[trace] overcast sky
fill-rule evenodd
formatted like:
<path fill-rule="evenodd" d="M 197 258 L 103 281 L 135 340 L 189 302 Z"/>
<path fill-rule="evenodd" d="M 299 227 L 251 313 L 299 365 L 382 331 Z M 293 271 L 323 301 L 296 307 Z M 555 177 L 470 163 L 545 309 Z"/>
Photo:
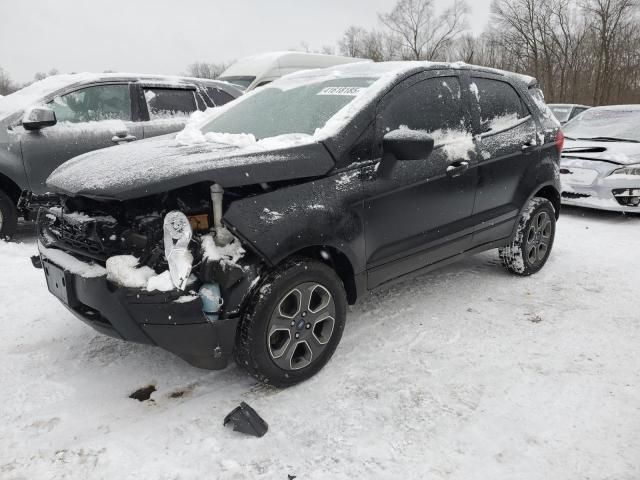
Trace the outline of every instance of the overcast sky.
<path fill-rule="evenodd" d="M 261 52 L 297 48 L 305 41 L 311 49 L 318 49 L 325 45 L 334 45 L 347 27 L 354 24 L 369 28 L 377 25 L 377 12 L 390 11 L 396 0 L 181 0 L 120 0 L 98 1 L 72 0 L 30 0 L 18 1 L 0 0 L 0 65 L 17 82 L 30 81 L 36 72 L 55 68 L 64 73 L 71 72 L 114 70 L 141 73 L 180 74 L 187 65 L 196 61 L 221 62 Z M 488 19 L 490 0 L 471 0 L 471 26 L 476 32 L 482 30 Z M 447 6 L 448 0 L 435 0 L 440 7 Z"/>

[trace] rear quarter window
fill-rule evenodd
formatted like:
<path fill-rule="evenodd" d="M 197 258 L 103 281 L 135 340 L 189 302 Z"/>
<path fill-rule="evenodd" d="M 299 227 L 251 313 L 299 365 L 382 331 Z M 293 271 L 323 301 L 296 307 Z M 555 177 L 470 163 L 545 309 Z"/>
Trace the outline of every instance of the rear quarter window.
<path fill-rule="evenodd" d="M 226 92 L 218 88 L 214 87 L 207 87 L 206 91 L 209 97 L 213 101 L 214 106 L 221 106 L 233 100 L 235 98 Z"/>
<path fill-rule="evenodd" d="M 144 87 L 144 94 L 149 112 L 149 116 L 151 120 L 157 119 L 179 117 L 185 117 L 198 110 L 194 90 L 186 89 L 156 88 L 157 87 Z"/>
<path fill-rule="evenodd" d="M 522 119 L 530 115 L 528 109 L 515 89 L 509 83 L 497 80 L 482 78 L 472 78 L 471 89 L 477 100 L 480 113 L 481 133 L 504 130 L 516 125 Z"/>

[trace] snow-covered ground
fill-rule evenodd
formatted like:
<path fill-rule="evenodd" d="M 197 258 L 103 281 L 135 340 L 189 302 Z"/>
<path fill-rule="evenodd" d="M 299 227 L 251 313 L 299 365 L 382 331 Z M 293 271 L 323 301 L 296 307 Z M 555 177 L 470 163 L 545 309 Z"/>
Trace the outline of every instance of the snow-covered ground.
<path fill-rule="evenodd" d="M 312 380 L 284 392 L 262 387 L 234 366 L 216 373 L 195 369 L 172 355 L 152 347 L 126 343 L 102 336 L 71 316 L 47 291 L 42 272 L 32 268 L 28 257 L 36 251 L 28 225 L 22 225 L 18 243 L 0 244 L 0 479 L 78 478 L 137 479 L 221 478 L 328 479 L 382 478 L 397 479 L 639 479 L 640 471 L 640 217 L 565 208 L 551 262 L 538 275 L 525 279 L 509 276 L 498 263 L 496 252 L 486 253 L 440 271 L 368 296 L 351 309 L 343 340 L 332 361 Z M 222 428 L 222 418 L 242 400 L 253 406 L 271 426 L 261 440 Z M 143 403 L 128 397 L 134 391 L 149 384 L 158 389 Z"/>

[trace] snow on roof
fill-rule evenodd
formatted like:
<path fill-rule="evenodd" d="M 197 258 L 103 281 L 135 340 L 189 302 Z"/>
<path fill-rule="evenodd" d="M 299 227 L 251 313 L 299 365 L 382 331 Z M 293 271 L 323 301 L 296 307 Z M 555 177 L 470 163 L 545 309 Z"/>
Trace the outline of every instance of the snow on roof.
<path fill-rule="evenodd" d="M 125 73 L 93 73 L 85 72 L 81 73 L 54 75 L 33 83 L 9 95 L 0 98 L 0 119 L 5 118 L 28 107 L 43 101 L 43 99 L 66 87 L 99 81 L 122 80 L 139 80 L 178 85 L 191 81 L 206 82 L 230 85 L 226 82 L 187 77 L 164 75 Z"/>
<path fill-rule="evenodd" d="M 274 51 L 245 57 L 237 61 L 220 75 L 221 78 L 232 76 L 258 75 L 262 74 L 266 71 L 276 67 L 285 68 L 291 68 L 296 67 L 300 68 L 327 67 L 334 64 L 350 63 L 363 61 L 370 62 L 370 60 L 359 58 L 334 55 L 289 51 Z"/>

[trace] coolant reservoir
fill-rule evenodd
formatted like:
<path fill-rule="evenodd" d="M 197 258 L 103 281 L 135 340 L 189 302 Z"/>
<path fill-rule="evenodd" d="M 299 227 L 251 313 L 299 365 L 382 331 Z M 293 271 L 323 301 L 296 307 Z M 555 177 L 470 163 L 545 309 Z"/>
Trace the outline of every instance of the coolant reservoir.
<path fill-rule="evenodd" d="M 219 316 L 218 313 L 223 303 L 223 299 L 222 299 L 219 285 L 215 283 L 209 283 L 202 286 L 199 291 L 199 295 L 201 298 L 203 306 L 203 312 L 209 321 L 213 321 L 218 320 Z"/>

